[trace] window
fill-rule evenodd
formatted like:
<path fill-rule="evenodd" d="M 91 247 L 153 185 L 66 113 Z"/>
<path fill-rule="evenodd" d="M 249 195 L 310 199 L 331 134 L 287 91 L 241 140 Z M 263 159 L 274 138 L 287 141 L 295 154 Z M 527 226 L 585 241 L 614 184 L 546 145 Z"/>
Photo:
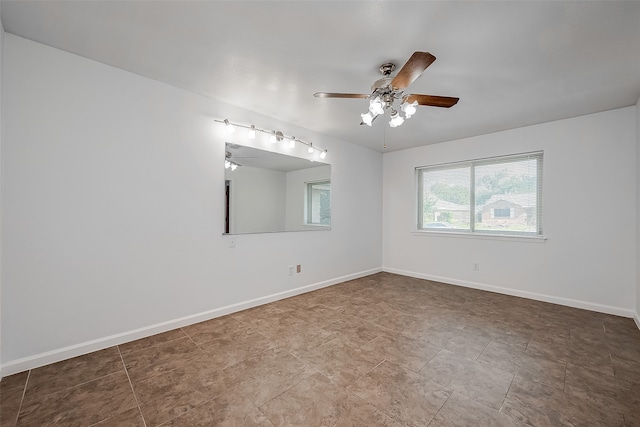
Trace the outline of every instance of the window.
<path fill-rule="evenodd" d="M 512 210 L 511 208 L 492 208 L 491 211 L 491 217 L 494 218 L 511 218 L 511 214 Z M 512 211 L 515 212 L 515 209 Z"/>
<path fill-rule="evenodd" d="M 417 168 L 418 194 L 418 230 L 437 231 L 449 231 L 491 234 L 542 235 L 542 172 L 543 152 L 532 153 Z"/>
<path fill-rule="evenodd" d="M 306 224 L 311 225 L 329 226 L 331 222 L 330 195 L 330 181 L 321 181 L 319 182 L 312 182 L 306 183 Z"/>

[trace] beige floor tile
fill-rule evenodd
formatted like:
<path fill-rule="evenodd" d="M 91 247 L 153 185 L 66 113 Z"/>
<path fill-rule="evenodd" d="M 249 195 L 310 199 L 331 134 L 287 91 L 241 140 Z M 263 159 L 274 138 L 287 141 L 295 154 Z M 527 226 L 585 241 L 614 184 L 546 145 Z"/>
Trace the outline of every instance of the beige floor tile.
<path fill-rule="evenodd" d="M 23 403 L 18 420 L 17 426 L 28 426 L 57 425 L 72 426 L 91 425 L 133 408 L 137 408 L 135 399 L 128 379 L 124 371 L 99 378 L 85 383 L 50 394 L 43 398 Z"/>
<path fill-rule="evenodd" d="M 603 411 L 586 400 L 574 396 L 570 396 L 558 389 L 516 376 L 510 388 L 501 411 L 507 415 L 535 427 L 584 426 L 620 427 L 624 425 L 623 416 L 615 412 Z"/>
<path fill-rule="evenodd" d="M 321 305 L 314 305 L 303 309 L 290 311 L 293 315 L 304 320 L 309 323 L 319 328 L 322 328 L 345 317 L 340 310 Z"/>
<path fill-rule="evenodd" d="M 427 426 L 432 419 L 453 391 L 431 381 L 420 375 L 388 362 L 384 362 L 349 386 L 349 390 L 368 403 L 376 407 L 390 417 L 408 426 Z"/>
<path fill-rule="evenodd" d="M 186 334 L 180 329 L 175 329 L 170 331 L 158 334 L 148 337 L 120 345 L 118 347 L 120 351 L 123 355 L 153 347 L 173 340 L 186 337 Z"/>
<path fill-rule="evenodd" d="M 186 337 L 166 342 L 147 349 L 123 355 L 125 365 L 131 379 L 134 384 L 143 379 L 176 369 L 184 364 L 202 357 L 206 354 L 188 337 Z"/>
<path fill-rule="evenodd" d="M 225 369 L 225 373 L 228 377 L 228 383 L 234 385 L 256 405 L 259 406 L 284 392 L 316 371 L 306 363 L 295 357 L 285 350 L 278 348 L 273 348 L 268 350 Z"/>
<path fill-rule="evenodd" d="M 569 342 L 570 336 L 567 328 L 567 332 L 563 334 L 549 334 L 540 332 L 534 334 L 526 347 L 526 353 L 545 358 L 549 360 L 562 361 L 566 362 L 569 358 Z"/>
<path fill-rule="evenodd" d="M 342 319 L 329 325 L 324 327 L 325 330 L 336 333 L 341 339 L 351 342 L 357 345 L 364 345 L 381 335 L 382 335 L 389 331 L 360 318 L 352 316 L 347 316 Z"/>
<path fill-rule="evenodd" d="M 208 356 L 212 364 L 220 369 L 231 366 L 268 349 L 274 346 L 274 343 L 249 327 L 245 327 L 236 331 L 227 333 L 222 337 L 201 345 L 201 347 Z"/>
<path fill-rule="evenodd" d="M 633 414 L 625 414 L 623 415 L 625 427 L 640 427 L 640 414 L 635 413 Z"/>
<path fill-rule="evenodd" d="M 233 391 L 229 393 L 212 400 L 190 411 L 185 414 L 162 425 L 164 427 L 274 427 L 264 414 L 250 401 L 239 393 Z"/>
<path fill-rule="evenodd" d="M 382 355 L 366 350 L 350 342 L 337 338 L 301 356 L 307 362 L 337 385 L 345 387 L 372 369 L 385 359 Z"/>
<path fill-rule="evenodd" d="M 328 379 L 320 373 L 316 373 L 260 407 L 261 411 L 268 417 L 275 426 L 359 426 L 376 411 L 376 408 L 368 404 L 358 397 L 342 388 L 335 385 Z"/>
<path fill-rule="evenodd" d="M 135 407 L 113 416 L 92 426 L 93 427 L 146 427 L 140 411 L 138 407 Z"/>
<path fill-rule="evenodd" d="M 224 316 L 187 326 L 182 328 L 182 331 L 190 337 L 196 344 L 204 344 L 223 337 L 228 334 L 245 328 L 245 326 L 234 317 L 230 316 Z"/>
<path fill-rule="evenodd" d="M 343 304 L 339 309 L 343 314 L 345 316 L 351 316 L 359 318 L 365 321 L 371 322 L 378 318 L 384 311 L 388 307 L 378 301 L 378 299 L 373 300 L 366 298 L 349 298 L 344 300 Z"/>
<path fill-rule="evenodd" d="M 4 378 L 0 383 L 0 426 L 14 426 L 20 411 L 20 426 L 60 425 L 71 426 L 246 426 L 274 427 L 278 425 L 383 427 L 504 426 L 617 426 L 640 427 L 640 331 L 631 319 L 387 273 L 379 273 L 164 333 Z"/>
<path fill-rule="evenodd" d="M 604 411 L 614 411 L 630 416 L 640 414 L 640 385 L 636 385 L 622 378 L 614 377 L 579 366 L 569 363 L 567 366 L 567 372 L 564 390 L 567 394 L 574 396 L 598 406 Z"/>
<path fill-rule="evenodd" d="M 439 411 L 432 422 L 429 425 L 429 427 L 516 427 L 520 425 L 512 418 L 476 401 L 466 397 L 457 392 L 454 392 Z"/>
<path fill-rule="evenodd" d="M 271 339 L 272 343 L 276 346 L 288 351 L 297 356 L 303 355 L 328 342 L 337 337 L 337 333 L 311 326 L 292 328 L 286 333 L 278 334 L 274 334 Z"/>
<path fill-rule="evenodd" d="M 27 371 L 2 378 L 0 385 L 0 426 L 11 426 L 15 425 L 22 400 L 29 372 Z"/>
<path fill-rule="evenodd" d="M 419 372 L 425 377 L 461 393 L 490 407 L 497 409 L 501 407 L 514 375 L 510 373 L 481 362 L 471 360 L 447 350 L 443 350 L 438 354 Z"/>
<path fill-rule="evenodd" d="M 422 336 L 428 341 L 437 346 L 462 355 L 470 359 L 476 359 L 482 352 L 491 340 L 489 336 L 476 331 L 472 332 L 444 325 L 440 325 L 428 329 Z"/>
<path fill-rule="evenodd" d="M 395 310 L 389 309 L 376 319 L 374 321 L 375 324 L 392 330 L 396 332 L 412 338 L 424 336 L 425 333 L 431 328 L 438 325 L 440 322 L 427 319 Z"/>
<path fill-rule="evenodd" d="M 358 427 L 403 427 L 403 425 L 398 422 L 385 414 L 384 412 L 378 410 L 362 424 Z"/>
<path fill-rule="evenodd" d="M 106 349 L 31 370 L 24 400 L 29 401 L 40 399 L 48 395 L 92 380 L 119 372 L 124 373 L 124 367 L 117 347 L 111 347 Z"/>
<path fill-rule="evenodd" d="M 569 350 L 567 358 L 567 362 L 582 366 L 590 369 L 599 372 L 612 376 L 614 375 L 614 367 L 608 346 L 604 343 L 599 343 L 589 340 L 579 339 L 571 337 L 569 341 Z"/>
<path fill-rule="evenodd" d="M 343 293 L 337 291 L 331 288 L 325 288 L 322 292 L 318 291 L 313 293 L 309 296 L 309 301 L 314 305 L 322 305 L 327 306 L 334 309 L 340 308 L 345 306 L 350 298 Z"/>
<path fill-rule="evenodd" d="M 525 326 L 499 321 L 490 316 L 485 317 L 472 316 L 466 319 L 467 324 L 463 327 L 465 331 L 484 336 L 488 336 L 495 342 L 525 349 L 534 333 L 532 329 Z"/>
<path fill-rule="evenodd" d="M 175 369 L 134 383 L 134 389 L 144 417 L 148 425 L 158 425 L 179 416 L 196 407 L 203 404 L 212 399 L 227 392 L 232 386 L 224 372 L 206 356 L 190 363 L 186 363 Z"/>
<path fill-rule="evenodd" d="M 311 327 L 315 327 L 312 322 L 306 320 L 296 316 L 292 313 L 295 313 L 290 311 L 288 312 L 275 312 L 271 315 L 265 317 L 254 321 L 248 321 L 253 329 L 270 339 L 274 339 L 287 334 L 291 331 L 299 331 Z"/>
<path fill-rule="evenodd" d="M 497 343 L 491 342 L 482 353 L 477 360 L 488 364 L 514 374 L 518 374 L 523 377 L 555 387 L 562 389 L 564 385 L 566 362 L 556 361 L 551 360 L 541 357 L 531 355 L 518 349 Z"/>
<path fill-rule="evenodd" d="M 440 351 L 440 348 L 434 346 L 424 339 L 412 339 L 399 335 L 394 336 L 379 336 L 362 347 L 362 348 L 380 356 L 389 361 L 412 371 L 417 372 Z"/>

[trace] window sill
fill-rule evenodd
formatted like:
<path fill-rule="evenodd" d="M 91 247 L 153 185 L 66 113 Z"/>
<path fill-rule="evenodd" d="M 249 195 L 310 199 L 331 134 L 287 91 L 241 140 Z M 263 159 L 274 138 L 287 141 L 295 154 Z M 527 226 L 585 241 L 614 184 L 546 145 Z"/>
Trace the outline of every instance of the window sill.
<path fill-rule="evenodd" d="M 412 234 L 416 236 L 446 237 L 461 238 L 487 240 L 491 240 L 515 242 L 536 243 L 545 243 L 548 238 L 544 236 L 532 236 L 518 235 L 496 234 L 473 233 L 457 232 L 431 231 L 413 230 Z"/>
<path fill-rule="evenodd" d="M 302 224 L 303 229 L 304 228 L 317 229 L 331 229 L 331 227 L 330 225 L 312 224 Z"/>

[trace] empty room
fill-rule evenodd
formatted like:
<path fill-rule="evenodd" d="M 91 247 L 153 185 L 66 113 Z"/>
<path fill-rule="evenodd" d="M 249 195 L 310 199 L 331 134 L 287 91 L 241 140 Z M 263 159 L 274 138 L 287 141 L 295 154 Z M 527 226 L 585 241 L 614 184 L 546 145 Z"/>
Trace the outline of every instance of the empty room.
<path fill-rule="evenodd" d="M 445 427 L 640 426 L 640 1 L 34 1 L 0 0 L 0 426 L 266 426 Z"/>

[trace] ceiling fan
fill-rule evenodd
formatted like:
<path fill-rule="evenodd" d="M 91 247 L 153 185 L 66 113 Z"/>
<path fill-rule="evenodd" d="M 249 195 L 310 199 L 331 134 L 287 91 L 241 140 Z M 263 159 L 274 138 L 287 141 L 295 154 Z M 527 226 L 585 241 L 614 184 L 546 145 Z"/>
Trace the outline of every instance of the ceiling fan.
<path fill-rule="evenodd" d="M 361 98 L 370 100 L 369 111 L 361 115 L 361 124 L 370 126 L 377 117 L 384 114 L 385 110 L 390 109 L 390 127 L 398 127 L 415 113 L 417 105 L 450 108 L 458 102 L 460 98 L 418 94 L 404 94 L 404 90 L 422 74 L 437 58 L 428 52 L 414 52 L 395 77 L 390 76 L 397 66 L 392 63 L 382 64 L 379 69 L 383 77 L 375 82 L 371 87 L 371 94 L 334 93 L 326 92 L 315 92 L 314 96 L 320 98 Z M 404 118 L 394 107 L 395 100 L 401 100 L 400 110 L 404 113 Z"/>

